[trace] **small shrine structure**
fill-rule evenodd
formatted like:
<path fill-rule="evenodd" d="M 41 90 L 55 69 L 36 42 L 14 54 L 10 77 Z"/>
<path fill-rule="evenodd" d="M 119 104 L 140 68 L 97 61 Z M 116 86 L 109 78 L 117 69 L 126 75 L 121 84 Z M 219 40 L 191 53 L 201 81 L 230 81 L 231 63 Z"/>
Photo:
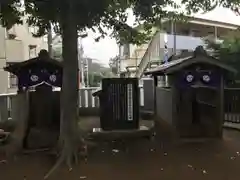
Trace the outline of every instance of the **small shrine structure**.
<path fill-rule="evenodd" d="M 155 120 L 156 124 L 167 124 L 181 137 L 186 137 L 190 138 L 195 137 L 201 138 L 206 137 L 222 137 L 222 133 L 224 118 L 224 92 L 227 76 L 230 73 L 237 74 L 236 70 L 211 56 L 209 56 L 202 46 L 198 46 L 194 52 L 189 53 L 184 53 L 179 56 L 171 57 L 168 62 L 157 67 L 145 73 L 147 75 L 152 75 L 155 82 L 154 95 L 155 103 L 154 101 Z M 168 76 L 168 87 L 158 87 L 158 76 Z M 157 126 L 161 129 L 161 125 Z"/>
<path fill-rule="evenodd" d="M 21 62 L 10 65 L 3 69 L 17 76 L 18 82 L 18 95 L 24 94 L 27 99 L 27 106 L 25 106 L 28 112 L 26 116 L 27 120 L 24 136 L 24 148 L 42 148 L 51 146 L 55 145 L 59 134 L 60 124 L 60 91 L 55 91 L 56 87 L 61 88 L 62 86 L 62 76 L 63 72 L 62 65 L 59 61 L 50 58 L 48 52 L 45 50 L 41 50 L 38 57 L 34 58 Z M 21 103 L 24 103 L 19 101 L 19 107 L 21 110 Z"/>

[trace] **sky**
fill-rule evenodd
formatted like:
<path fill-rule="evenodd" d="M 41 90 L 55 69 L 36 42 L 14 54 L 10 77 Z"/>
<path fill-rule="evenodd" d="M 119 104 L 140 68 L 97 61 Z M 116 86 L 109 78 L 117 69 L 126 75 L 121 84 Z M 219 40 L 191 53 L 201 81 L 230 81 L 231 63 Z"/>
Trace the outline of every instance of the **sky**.
<path fill-rule="evenodd" d="M 98 42 L 95 42 L 94 38 L 96 35 L 92 32 L 90 32 L 86 38 L 82 39 L 82 43 L 84 52 L 84 56 L 99 60 L 101 64 L 108 65 L 109 60 L 111 57 L 115 57 L 118 53 L 118 46 L 115 40 L 115 39 L 112 38 L 108 36 Z"/>
<path fill-rule="evenodd" d="M 82 39 L 82 43 L 84 51 L 84 56 L 99 60 L 101 64 L 108 65 L 110 58 L 112 58 L 118 55 L 119 49 L 115 39 L 108 36 L 98 42 L 95 42 L 94 38 L 96 37 L 96 34 L 90 31 L 87 37 Z M 131 26 L 133 26 L 134 21 L 134 17 L 132 12 L 129 8 L 127 11 L 128 15 L 127 24 Z M 108 31 L 110 35 L 110 33 L 112 31 Z"/>
<path fill-rule="evenodd" d="M 118 55 L 118 46 L 115 40 L 108 36 L 98 42 L 95 42 L 94 38 L 97 35 L 92 32 L 90 32 L 86 38 L 82 39 L 82 42 L 84 50 L 84 56 L 99 60 L 102 64 L 107 65 L 108 65 L 109 59 Z M 240 26 L 240 16 L 236 16 L 231 10 L 225 8 L 219 7 L 212 11 L 204 14 L 197 14 L 194 16 L 198 17 L 211 20 L 222 22 L 226 22 L 238 25 Z M 132 26 L 134 22 L 134 17 L 131 11 L 132 10 L 128 10 L 128 19 L 127 23 Z"/>

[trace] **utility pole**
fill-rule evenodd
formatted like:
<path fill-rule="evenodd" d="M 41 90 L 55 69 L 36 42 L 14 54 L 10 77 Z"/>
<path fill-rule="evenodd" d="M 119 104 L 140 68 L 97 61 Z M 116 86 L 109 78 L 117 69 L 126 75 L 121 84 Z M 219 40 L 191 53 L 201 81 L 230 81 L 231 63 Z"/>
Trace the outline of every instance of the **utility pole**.
<path fill-rule="evenodd" d="M 78 53 L 79 69 L 80 72 L 79 73 L 81 77 L 81 86 L 85 87 L 85 82 L 84 67 L 84 62 L 83 53 L 82 42 L 81 38 L 78 38 Z"/>
<path fill-rule="evenodd" d="M 87 57 L 86 60 L 86 64 L 83 64 L 87 66 L 85 67 L 84 65 L 84 68 L 86 68 L 86 87 L 89 87 L 89 63 Z"/>
<path fill-rule="evenodd" d="M 176 21 L 174 20 L 172 20 L 171 25 L 171 33 L 173 36 L 173 55 L 176 55 Z"/>
<path fill-rule="evenodd" d="M 85 81 L 84 68 L 84 58 L 82 57 L 80 57 L 80 67 L 81 79 L 81 83 L 84 88 L 85 86 Z"/>
<path fill-rule="evenodd" d="M 48 29 L 47 39 L 48 43 L 48 49 L 49 55 L 52 59 L 53 57 L 53 46 L 52 48 L 53 43 L 52 30 L 51 24 L 50 22 L 50 27 Z"/>

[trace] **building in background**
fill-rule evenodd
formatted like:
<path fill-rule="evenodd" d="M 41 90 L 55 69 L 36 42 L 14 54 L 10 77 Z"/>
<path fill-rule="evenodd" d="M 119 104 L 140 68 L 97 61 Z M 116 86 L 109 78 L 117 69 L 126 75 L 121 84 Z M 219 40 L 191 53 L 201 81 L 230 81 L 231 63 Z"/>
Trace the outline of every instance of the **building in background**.
<path fill-rule="evenodd" d="M 136 71 L 140 62 L 144 55 L 149 44 L 147 43 L 148 44 L 143 44 L 139 46 L 138 46 L 131 44 L 126 44 L 119 46 L 118 63 L 117 61 L 118 67 L 118 74 L 121 76 L 132 76 Z M 154 28 L 152 29 L 153 37 L 157 30 L 158 29 Z"/>
<path fill-rule="evenodd" d="M 17 25 L 13 26 L 10 30 L 5 30 L 7 29 L 1 26 L 0 27 L 0 94 L 4 93 L 15 92 L 16 92 L 17 88 L 17 78 L 13 75 L 9 73 L 4 71 L 3 68 L 9 64 L 23 61 L 36 57 L 41 49 L 47 49 L 47 38 L 45 37 L 39 38 L 35 38 L 31 35 L 38 30 L 36 28 L 30 27 L 29 28 L 27 24 L 22 24 L 24 25 Z"/>
<path fill-rule="evenodd" d="M 118 74 L 120 71 L 120 60 L 119 56 L 117 56 L 115 57 L 110 59 L 109 62 L 109 66 L 111 70 L 111 72 L 114 74 L 112 75 L 119 76 L 119 74 Z"/>
<path fill-rule="evenodd" d="M 81 86 L 84 87 L 88 87 L 89 85 L 89 71 L 91 70 L 92 62 L 93 62 L 91 58 L 83 57 L 80 59 L 79 68 L 80 74 L 80 78 Z"/>
<path fill-rule="evenodd" d="M 164 20 L 162 23 L 162 30 L 156 30 L 155 33 L 149 43 L 140 46 L 128 45 L 120 46 L 119 59 L 120 57 L 120 73 L 125 74 L 132 77 L 138 77 L 140 78 L 145 70 L 152 67 L 152 66 L 163 62 L 166 56 L 170 56 L 173 54 L 177 54 L 183 51 L 193 51 L 197 46 L 202 45 L 204 46 L 205 44 L 204 38 L 212 36 L 216 40 L 221 40 L 221 38 L 236 30 L 240 27 L 240 23 L 234 22 L 229 20 L 223 21 L 222 19 L 218 20 L 212 15 L 215 19 L 211 18 L 204 14 L 195 17 L 191 19 L 186 23 L 180 22 L 172 22 L 168 20 Z M 237 17 L 229 17 L 228 18 L 232 19 Z M 208 13 L 213 14 L 212 11 Z M 131 72 L 130 67 L 132 70 Z"/>

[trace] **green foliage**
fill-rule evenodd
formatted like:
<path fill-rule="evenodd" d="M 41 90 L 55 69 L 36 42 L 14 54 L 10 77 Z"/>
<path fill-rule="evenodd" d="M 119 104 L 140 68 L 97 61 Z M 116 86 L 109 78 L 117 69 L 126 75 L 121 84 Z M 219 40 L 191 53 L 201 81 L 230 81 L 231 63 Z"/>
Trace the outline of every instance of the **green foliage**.
<path fill-rule="evenodd" d="M 109 62 L 109 66 L 113 74 L 117 74 L 118 72 L 118 64 L 119 56 L 117 56 L 115 57 L 110 59 Z"/>
<path fill-rule="evenodd" d="M 62 60 L 62 47 L 54 47 L 52 48 L 53 54 L 53 58 L 60 61 Z"/>
<path fill-rule="evenodd" d="M 162 18 L 168 17 L 173 18 L 178 14 L 173 11 L 165 10 L 167 6 L 177 7 L 173 0 L 71 0 L 74 5 L 75 9 L 73 13 L 77 20 L 77 24 L 80 34 L 85 34 L 84 32 L 89 28 L 102 34 L 95 40 L 98 40 L 106 35 L 106 29 L 112 29 L 112 36 L 116 38 L 119 43 L 129 43 L 140 44 L 149 39 L 149 36 L 152 26 L 157 26 Z M 36 26 L 40 28 L 36 36 L 41 36 L 46 33 L 50 22 L 53 26 L 56 33 L 61 33 L 61 26 L 62 18 L 64 15 L 64 11 L 66 0 L 25 0 L 24 12 L 20 7 L 20 0 L 8 0 L 7 3 L 1 3 L 1 19 L 3 26 L 10 27 L 16 23 L 21 23 L 21 18 L 23 15 L 27 15 L 27 21 L 30 26 Z M 127 15 L 126 9 L 131 8 L 136 18 L 136 23 L 143 25 L 145 31 L 141 32 L 137 29 L 133 28 L 127 24 Z"/>
<path fill-rule="evenodd" d="M 217 7 L 218 6 L 222 6 L 228 8 L 232 10 L 238 14 L 240 14 L 240 1 L 238 0 L 181 0 L 181 3 L 184 4 L 186 9 L 189 14 L 201 11 L 206 12 L 210 11 Z"/>
<path fill-rule="evenodd" d="M 215 57 L 238 70 L 238 73 L 235 79 L 240 80 L 240 31 L 235 31 L 237 32 L 231 32 L 231 34 L 223 38 L 223 39 L 222 43 L 217 43 L 214 41 L 210 39 L 208 39 L 206 40 L 207 46 L 207 48 L 212 50 Z"/>
<path fill-rule="evenodd" d="M 22 20 L 23 12 L 21 11 L 20 10 L 22 6 L 22 3 L 21 5 L 20 0 L 4 0 L 6 1 L 1 1 L 0 6 L 0 16 L 1 24 L 8 29 L 12 27 L 15 24 L 21 24 L 22 22 Z"/>
<path fill-rule="evenodd" d="M 98 87 L 101 82 L 101 81 L 103 77 L 101 74 L 97 73 L 90 73 L 89 76 L 89 86 L 92 87 Z M 86 83 L 86 80 L 85 81 Z"/>
<path fill-rule="evenodd" d="M 217 43 L 213 38 L 207 39 L 206 38 L 207 47 L 208 49 L 212 49 L 214 52 L 214 56 L 218 58 L 222 58 L 223 57 L 228 56 L 231 54 L 233 54 L 240 53 L 240 30 L 234 32 L 222 38 L 222 42 Z"/>
<path fill-rule="evenodd" d="M 89 28 L 96 32 L 100 32 L 100 36 L 95 39 L 98 40 L 106 35 L 106 29 L 112 29 L 112 36 L 116 38 L 119 43 L 127 43 L 140 44 L 145 42 L 150 39 L 151 30 L 153 26 L 156 27 L 160 26 L 160 20 L 167 17 L 174 19 L 179 18 L 182 14 L 174 10 L 179 7 L 174 0 L 71 0 L 75 8 L 73 12 L 77 20 L 78 31 L 85 36 L 86 29 Z M 49 23 L 52 23 L 54 31 L 61 34 L 61 26 L 62 18 L 64 15 L 64 10 L 66 6 L 67 0 L 25 0 L 24 7 L 20 0 L 2 0 L 1 2 L 0 19 L 3 26 L 10 28 L 12 25 L 22 23 L 22 17 L 25 15 L 27 23 L 31 26 L 36 26 L 40 28 L 36 36 L 40 36 L 46 34 L 49 27 Z M 201 10 L 205 11 L 209 11 L 219 5 L 230 8 L 239 14 L 239 10 L 240 0 L 218 0 L 214 1 L 210 0 L 181 0 L 181 5 L 185 6 L 188 13 L 197 12 Z M 126 10 L 131 8 L 136 18 L 136 26 L 140 24 L 144 31 L 140 32 L 138 28 L 133 28 L 127 24 L 127 17 L 128 15 Z M 170 8 L 165 7 L 172 7 L 173 10 L 169 10 Z"/>

